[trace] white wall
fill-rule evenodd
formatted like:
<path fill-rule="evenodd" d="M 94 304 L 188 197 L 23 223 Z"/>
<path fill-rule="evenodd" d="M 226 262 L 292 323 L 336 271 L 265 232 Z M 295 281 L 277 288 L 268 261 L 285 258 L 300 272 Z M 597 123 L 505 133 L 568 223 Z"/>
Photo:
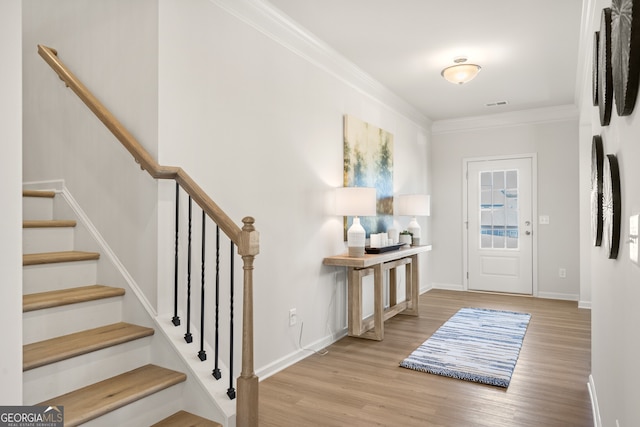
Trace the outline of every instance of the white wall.
<path fill-rule="evenodd" d="M 2 156 L 0 156 L 0 173 L 2 184 L 0 188 L 0 198 L 2 202 L 0 213 L 0 272 L 2 279 L 0 290 L 0 325 L 3 325 L 0 339 L 4 344 L 0 356 L 0 405 L 22 405 L 22 233 L 22 204 L 21 197 L 22 153 L 22 108 L 21 13 L 21 0 L 12 0 L 0 2 L 0 50 L 3 56 L 3 64 L 0 68 L 0 137 L 2 143 Z"/>
<path fill-rule="evenodd" d="M 432 256 L 432 279 L 435 287 L 463 289 L 463 222 L 462 201 L 463 183 L 462 176 L 463 159 L 467 158 L 532 153 L 537 153 L 538 177 L 538 214 L 550 216 L 550 225 L 534 225 L 538 241 L 538 297 L 578 300 L 580 296 L 578 174 L 578 121 L 577 110 L 573 107 L 559 107 L 554 109 L 536 110 L 507 114 L 439 122 L 434 123 L 432 149 L 433 197 L 432 218 L 434 222 L 433 243 L 436 249 Z M 567 278 L 560 278 L 557 271 L 566 267 Z"/>
<path fill-rule="evenodd" d="M 636 162 L 640 161 L 640 114 L 637 102 L 632 116 L 618 117 L 614 106 L 610 125 L 601 128 L 598 117 L 598 108 L 590 105 L 591 93 L 591 80 L 587 77 L 581 87 L 581 96 L 584 102 L 582 113 L 585 123 L 590 123 L 591 134 L 580 139 L 584 150 L 590 150 L 592 135 L 602 135 L 605 154 L 613 154 L 617 156 L 620 168 L 622 207 L 622 222 L 620 251 L 617 260 L 609 260 L 603 247 L 591 247 L 588 256 L 581 261 L 590 265 L 592 291 L 592 375 L 602 426 L 615 426 L 618 420 L 620 427 L 638 425 L 640 421 L 640 390 L 637 386 L 640 381 L 640 372 L 636 369 L 640 353 L 640 336 L 638 329 L 640 314 L 637 304 L 640 299 L 640 267 L 629 260 L 629 246 L 625 242 L 629 234 L 629 216 L 640 213 L 640 194 L 637 189 L 637 184 L 640 180 L 640 170 Z M 610 6 L 610 2 L 603 0 L 584 2 L 588 6 L 585 15 L 583 42 L 587 53 L 583 67 L 583 75 L 590 76 L 593 32 L 599 30 L 601 9 Z M 590 162 L 581 165 L 590 174 Z"/>
<path fill-rule="evenodd" d="M 136 165 L 131 156 L 95 117 L 61 81 L 37 53 L 37 43 L 57 48 L 59 57 L 104 105 L 110 109 L 153 156 L 157 156 L 157 0 L 98 0 L 89 2 L 82 0 L 23 0 L 24 119 L 24 182 L 64 179 L 66 185 L 147 296 L 148 300 L 155 306 L 156 294 L 157 215 L 156 208 L 156 183 Z"/>
<path fill-rule="evenodd" d="M 343 252 L 342 219 L 329 213 L 333 188 L 342 186 L 343 149 L 342 120 L 344 114 L 352 114 L 394 134 L 394 180 L 396 193 L 430 191 L 428 122 L 382 88 L 372 88 L 366 79 L 337 68 L 331 58 L 322 57 L 322 50 L 314 50 L 258 10 L 259 2 L 198 0 L 192 1 L 160 0 L 159 163 L 182 166 L 237 223 L 246 215 L 254 216 L 261 239 L 260 253 L 255 261 L 255 305 L 256 369 L 262 374 L 270 372 L 300 356 L 298 342 L 300 322 L 304 322 L 302 344 L 311 347 L 330 342 L 346 328 L 345 305 L 345 275 L 343 269 L 322 266 L 322 257 Z M 288 326 L 289 308 L 297 308 L 299 323 L 294 329 Z M 171 268 L 159 274 L 166 286 L 171 276 Z M 170 228 L 173 215 L 168 213 L 166 226 Z M 429 274 L 425 270 L 422 283 L 429 283 Z M 405 227 L 409 218 L 400 218 Z M 160 261 L 161 266 L 173 264 Z"/>

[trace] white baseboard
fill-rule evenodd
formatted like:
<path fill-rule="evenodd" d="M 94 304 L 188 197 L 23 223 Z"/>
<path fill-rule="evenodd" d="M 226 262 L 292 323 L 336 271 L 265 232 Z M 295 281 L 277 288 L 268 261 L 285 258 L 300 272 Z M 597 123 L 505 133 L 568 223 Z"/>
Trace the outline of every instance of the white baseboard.
<path fill-rule="evenodd" d="M 590 309 L 592 308 L 591 301 L 578 301 L 578 308 L 585 309 Z"/>
<path fill-rule="evenodd" d="M 593 416 L 594 423 L 594 427 L 602 427 L 602 423 L 600 415 L 595 385 L 594 380 L 592 375 L 590 373 L 589 377 L 588 388 L 591 400 Z"/>
<path fill-rule="evenodd" d="M 315 353 L 316 352 L 320 352 L 325 348 L 347 335 L 347 329 L 345 329 L 324 337 L 285 356 L 256 371 L 256 375 L 260 378 L 261 381 L 277 373 Z"/>
<path fill-rule="evenodd" d="M 575 294 L 570 294 L 551 292 L 538 292 L 537 298 L 561 300 L 575 301 L 579 301 L 579 295 Z"/>
<path fill-rule="evenodd" d="M 450 290 L 455 291 L 463 291 L 465 290 L 463 285 L 461 284 L 457 284 L 437 283 L 432 283 L 432 289 Z"/>

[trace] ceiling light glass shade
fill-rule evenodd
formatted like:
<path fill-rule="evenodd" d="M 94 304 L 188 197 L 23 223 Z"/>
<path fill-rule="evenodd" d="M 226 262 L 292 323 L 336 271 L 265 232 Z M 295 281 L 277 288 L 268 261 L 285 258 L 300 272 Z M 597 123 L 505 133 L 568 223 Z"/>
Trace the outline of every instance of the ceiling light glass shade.
<path fill-rule="evenodd" d="M 474 64 L 467 64 L 463 63 L 448 67 L 442 70 L 441 75 L 448 81 L 455 84 L 463 84 L 470 81 L 475 78 L 482 68 L 478 65 Z"/>

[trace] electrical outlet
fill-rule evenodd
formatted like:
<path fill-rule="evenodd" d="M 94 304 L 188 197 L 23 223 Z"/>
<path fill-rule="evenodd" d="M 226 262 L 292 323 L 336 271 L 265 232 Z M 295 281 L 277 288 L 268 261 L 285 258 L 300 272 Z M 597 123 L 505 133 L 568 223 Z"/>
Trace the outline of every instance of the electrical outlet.
<path fill-rule="evenodd" d="M 559 268 L 559 277 L 562 278 L 566 278 L 566 268 Z"/>
<path fill-rule="evenodd" d="M 293 326 L 297 324 L 297 312 L 295 308 L 293 308 L 289 310 L 289 326 Z"/>

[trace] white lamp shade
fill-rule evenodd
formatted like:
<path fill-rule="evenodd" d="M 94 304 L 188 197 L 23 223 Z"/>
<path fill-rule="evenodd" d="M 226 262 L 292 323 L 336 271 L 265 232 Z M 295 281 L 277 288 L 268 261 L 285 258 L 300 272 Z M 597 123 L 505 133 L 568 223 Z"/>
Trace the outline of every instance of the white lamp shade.
<path fill-rule="evenodd" d="M 336 189 L 336 202 L 335 206 L 336 210 L 336 215 L 347 216 L 376 216 L 376 189 L 367 187 L 343 187 Z"/>
<path fill-rule="evenodd" d="M 398 211 L 398 215 L 409 216 L 430 216 L 430 196 L 421 194 L 410 194 L 408 195 L 399 195 L 397 201 Z"/>

